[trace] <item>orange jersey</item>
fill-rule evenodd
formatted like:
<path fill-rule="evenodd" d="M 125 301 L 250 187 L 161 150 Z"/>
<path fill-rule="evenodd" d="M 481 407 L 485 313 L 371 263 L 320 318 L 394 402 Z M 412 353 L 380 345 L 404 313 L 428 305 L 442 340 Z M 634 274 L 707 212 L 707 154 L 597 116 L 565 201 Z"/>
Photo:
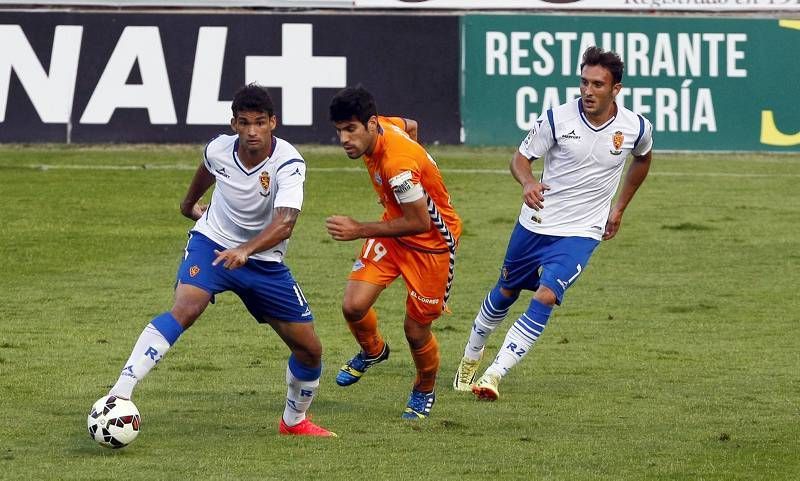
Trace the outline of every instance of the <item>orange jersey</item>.
<path fill-rule="evenodd" d="M 364 161 L 370 175 L 371 181 L 385 210 L 381 219 L 385 221 L 403 217 L 403 213 L 390 181 L 398 176 L 407 176 L 410 172 L 410 181 L 414 184 L 420 184 L 435 205 L 453 237 L 457 240 L 461 235 L 462 223 L 450 202 L 450 197 L 436 163 L 423 147 L 409 137 L 404 131 L 405 122 L 402 118 L 379 116 L 380 133 L 372 155 L 364 156 Z M 425 233 L 397 238 L 399 242 L 411 247 L 434 252 L 447 251 L 448 246 L 443 237 L 432 222 L 429 230 Z"/>

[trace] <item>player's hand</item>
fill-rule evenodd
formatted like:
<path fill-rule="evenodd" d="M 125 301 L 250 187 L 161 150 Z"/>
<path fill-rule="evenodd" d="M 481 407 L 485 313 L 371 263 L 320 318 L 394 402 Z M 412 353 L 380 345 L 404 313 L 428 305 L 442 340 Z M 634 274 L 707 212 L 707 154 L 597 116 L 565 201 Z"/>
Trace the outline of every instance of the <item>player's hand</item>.
<path fill-rule="evenodd" d="M 605 231 L 602 238 L 604 240 L 609 240 L 613 238 L 618 233 L 621 222 L 622 216 L 622 212 L 616 209 L 612 209 L 610 213 L 606 224 Z"/>
<path fill-rule="evenodd" d="M 549 185 L 537 182 L 527 182 L 523 187 L 523 199 L 526 204 L 527 205 L 537 211 L 543 208 L 544 192 L 550 189 Z"/>
<path fill-rule="evenodd" d="M 361 237 L 359 234 L 360 228 L 360 223 L 350 217 L 346 216 L 334 215 L 326 219 L 326 229 L 333 239 L 340 241 L 347 241 L 357 239 Z"/>
<path fill-rule="evenodd" d="M 214 250 L 214 252 L 217 256 L 216 259 L 212 262 L 212 266 L 215 266 L 222 262 L 224 267 L 227 269 L 232 270 L 242 266 L 246 263 L 249 256 L 245 250 L 241 248 L 234 248 L 232 249 L 227 249 L 223 251 Z"/>

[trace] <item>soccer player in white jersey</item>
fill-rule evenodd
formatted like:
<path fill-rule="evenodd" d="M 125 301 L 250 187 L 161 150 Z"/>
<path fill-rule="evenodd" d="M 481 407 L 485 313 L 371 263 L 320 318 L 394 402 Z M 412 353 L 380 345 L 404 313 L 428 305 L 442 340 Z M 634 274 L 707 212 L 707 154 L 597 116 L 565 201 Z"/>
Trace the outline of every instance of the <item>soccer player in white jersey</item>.
<path fill-rule="evenodd" d="M 272 135 L 277 123 L 272 101 L 266 89 L 251 83 L 239 90 L 233 100 L 231 126 L 236 135 L 220 135 L 209 142 L 204 150 L 203 161 L 196 171 L 181 206 L 181 214 L 197 222 L 190 231 L 183 261 L 179 267 L 172 309 L 153 318 L 143 330 L 110 395 L 129 399 L 137 383 L 159 362 L 182 333 L 192 325 L 219 292 L 232 291 L 238 295 L 257 322 L 269 324 L 290 349 L 286 378 L 288 389 L 284 413 L 279 424 L 280 434 L 331 436 L 335 434 L 312 423 L 305 415 L 320 384 L 322 345 L 314 329 L 311 310 L 299 286 L 282 260 L 291 234 L 302 205 L 306 167 L 303 158 L 291 144 Z M 199 202 L 207 190 L 216 183 L 209 206 Z"/>
<path fill-rule="evenodd" d="M 455 390 L 471 391 L 480 399 L 494 401 L 499 397 L 498 383 L 532 348 L 546 326 L 554 305 L 561 304 L 564 293 L 585 270 L 590 256 L 601 240 L 611 240 L 618 232 L 624 211 L 647 175 L 651 161 L 652 125 L 648 120 L 616 103 L 615 98 L 622 87 L 623 63 L 617 54 L 590 46 L 583 55 L 580 78 L 580 98 L 549 110 L 541 115 L 512 158 L 510 168 L 512 175 L 521 184 L 524 203 L 510 239 L 498 282 L 485 299 L 474 321 L 464 353 L 453 382 Z M 495 359 L 480 378 L 473 384 L 489 336 L 503 320 L 523 289 L 536 292 L 527 309 L 510 327 Z M 629 152 L 633 158 L 616 202 L 611 206 Z M 532 174 L 532 161 L 544 157 L 542 177 L 537 181 Z"/>

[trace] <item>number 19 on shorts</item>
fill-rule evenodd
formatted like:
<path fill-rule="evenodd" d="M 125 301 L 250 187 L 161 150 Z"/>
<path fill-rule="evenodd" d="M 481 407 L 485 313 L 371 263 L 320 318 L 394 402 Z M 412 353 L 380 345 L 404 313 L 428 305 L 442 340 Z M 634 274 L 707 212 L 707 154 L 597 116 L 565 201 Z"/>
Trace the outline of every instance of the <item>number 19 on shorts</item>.
<path fill-rule="evenodd" d="M 369 238 L 365 246 L 362 254 L 362 258 L 366 259 L 370 259 L 370 257 L 373 262 L 377 262 L 387 254 L 388 252 L 385 246 L 381 242 L 377 242 L 374 238 Z"/>

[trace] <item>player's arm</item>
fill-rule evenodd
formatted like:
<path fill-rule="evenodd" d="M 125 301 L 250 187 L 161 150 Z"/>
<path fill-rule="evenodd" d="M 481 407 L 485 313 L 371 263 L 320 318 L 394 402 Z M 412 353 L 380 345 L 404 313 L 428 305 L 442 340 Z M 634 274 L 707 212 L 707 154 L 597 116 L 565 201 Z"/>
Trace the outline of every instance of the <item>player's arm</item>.
<path fill-rule="evenodd" d="M 195 221 L 199 219 L 207 209 L 208 205 L 199 203 L 199 201 L 208 190 L 215 183 L 215 177 L 209 172 L 204 163 L 201 163 L 195 173 L 189 186 L 186 194 L 180 205 L 180 210 L 183 215 Z"/>
<path fill-rule="evenodd" d="M 360 222 L 347 216 L 333 215 L 326 220 L 326 228 L 334 240 L 345 241 L 361 238 L 384 237 L 399 237 L 420 234 L 426 232 L 430 229 L 430 217 L 427 210 L 427 204 L 425 196 L 414 201 L 400 204 L 403 213 L 402 217 L 380 222 Z"/>
<path fill-rule="evenodd" d="M 533 175 L 532 170 L 532 161 L 523 155 L 518 151 L 516 151 L 510 162 L 510 169 L 513 176 L 521 185 L 523 189 L 523 199 L 526 204 L 537 211 L 543 207 L 544 195 L 544 191 L 551 189 L 548 185 L 537 181 Z"/>
<path fill-rule="evenodd" d="M 603 240 L 608 240 L 613 238 L 618 232 L 623 214 L 638 189 L 645 179 L 649 171 L 652 157 L 652 151 L 648 151 L 647 153 L 641 156 L 634 156 L 626 174 L 623 186 L 615 204 L 612 208 L 607 222 L 605 231 L 603 236 Z"/>
<path fill-rule="evenodd" d="M 211 265 L 216 265 L 222 262 L 225 268 L 232 269 L 240 267 L 246 263 L 250 255 L 269 249 L 290 237 L 300 212 L 299 209 L 288 207 L 275 207 L 272 222 L 253 238 L 235 248 L 214 252 L 218 255 Z"/>

